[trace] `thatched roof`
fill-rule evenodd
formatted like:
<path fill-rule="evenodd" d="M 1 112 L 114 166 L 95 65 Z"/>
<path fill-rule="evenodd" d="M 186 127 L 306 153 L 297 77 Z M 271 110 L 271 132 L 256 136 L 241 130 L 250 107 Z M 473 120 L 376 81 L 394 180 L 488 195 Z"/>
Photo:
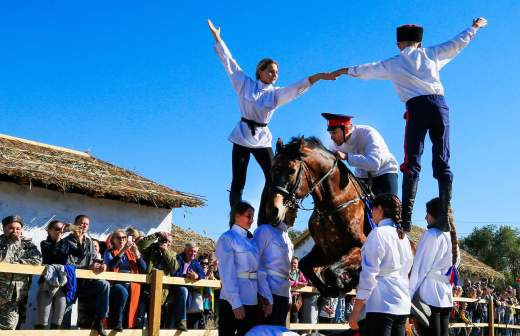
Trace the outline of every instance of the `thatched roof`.
<path fill-rule="evenodd" d="M 491 267 L 480 261 L 465 251 L 461 249 L 461 262 L 459 270 L 462 274 L 467 274 L 473 277 L 485 277 L 496 280 L 503 280 L 505 279 L 504 275 L 498 272 Z M 411 231 L 408 235 L 409 239 L 417 245 L 422 234 L 425 230 L 418 226 L 413 225 Z M 304 232 L 293 240 L 294 248 L 296 249 L 308 239 L 312 239 L 308 230 L 305 230 Z"/>
<path fill-rule="evenodd" d="M 199 246 L 199 250 L 198 254 L 201 255 L 206 254 L 210 254 L 215 251 L 215 241 L 210 238 L 206 237 L 195 232 L 191 230 L 186 230 L 179 227 L 175 225 L 172 225 L 172 230 L 171 230 L 173 238 L 172 249 L 179 253 L 183 251 L 186 243 L 191 242 L 195 242 Z"/>
<path fill-rule="evenodd" d="M 177 191 L 149 180 L 132 172 L 96 158 L 86 153 L 12 137 L 0 134 L 0 180 L 44 188 L 62 192 L 82 194 L 98 198 L 104 198 L 149 206 L 169 209 L 183 206 L 198 207 L 205 205 L 205 200 L 201 197 Z"/>

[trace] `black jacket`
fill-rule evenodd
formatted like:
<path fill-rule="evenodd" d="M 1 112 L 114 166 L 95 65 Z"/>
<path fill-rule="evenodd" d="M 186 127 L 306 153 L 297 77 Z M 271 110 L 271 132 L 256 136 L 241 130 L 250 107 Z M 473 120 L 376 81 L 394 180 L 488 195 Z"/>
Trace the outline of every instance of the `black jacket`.
<path fill-rule="evenodd" d="M 67 264 L 67 260 L 70 255 L 74 256 L 81 259 L 84 255 L 83 249 L 79 248 L 69 240 L 63 239 L 57 242 L 52 241 L 48 235 L 47 240 L 40 242 L 42 257 L 42 263 L 46 265 L 51 264 L 59 264 L 63 265 Z"/>

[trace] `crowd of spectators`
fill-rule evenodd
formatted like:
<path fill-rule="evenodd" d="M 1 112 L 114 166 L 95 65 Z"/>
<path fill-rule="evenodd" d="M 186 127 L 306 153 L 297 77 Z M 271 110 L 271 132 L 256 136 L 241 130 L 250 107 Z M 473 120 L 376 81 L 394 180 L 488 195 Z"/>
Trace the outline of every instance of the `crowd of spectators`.
<path fill-rule="evenodd" d="M 39 250 L 29 239 L 23 238 L 23 220 L 18 216 L 9 216 L 2 220 L 3 233 L 0 237 L 0 262 L 39 265 L 48 265 L 38 282 L 37 304 L 38 308 L 36 329 L 62 329 L 71 327 L 71 306 L 78 302 L 79 317 L 77 326 L 96 329 L 100 335 L 106 335 L 105 327 L 119 331 L 128 328 L 144 328 L 149 307 L 150 285 L 130 282 L 118 282 L 75 278 L 75 269 L 89 269 L 97 273 L 108 271 L 135 274 L 150 274 L 154 269 L 161 270 L 167 275 L 195 280 L 204 279 L 219 280 L 218 263 L 214 253 L 199 255 L 199 248 L 195 242 L 186 242 L 184 250 L 177 253 L 172 249 L 172 235 L 167 232 L 159 232 L 146 236 L 134 228 L 118 229 L 111 233 L 104 242 L 92 238 L 89 234 L 90 217 L 80 214 L 71 225 L 55 219 L 47 225 L 47 238 L 41 242 Z M 488 334 L 487 328 L 476 325 L 480 323 L 488 323 L 491 315 L 486 304 L 479 300 L 494 300 L 494 323 L 509 325 L 520 324 L 520 313 L 512 306 L 519 305 L 519 291 L 510 286 L 498 291 L 485 277 L 475 282 L 465 279 L 463 285 L 453 287 L 454 297 L 466 297 L 475 300 L 470 302 L 455 302 L 450 319 L 451 323 L 464 323 L 465 327 L 450 329 L 450 336 L 479 336 Z M 162 328 L 179 330 L 214 328 L 218 322 L 218 291 L 209 287 L 173 286 L 163 286 L 161 324 Z M 293 257 L 289 276 L 291 295 L 290 322 L 295 323 L 346 323 L 352 310 L 355 297 L 323 298 L 311 293 L 301 293 L 295 290 L 310 284 L 298 267 L 298 258 Z M 24 321 L 30 277 L 22 275 L 0 273 L 0 329 L 16 329 Z M 499 328 L 495 334 L 507 336 L 520 335 L 516 329 Z"/>

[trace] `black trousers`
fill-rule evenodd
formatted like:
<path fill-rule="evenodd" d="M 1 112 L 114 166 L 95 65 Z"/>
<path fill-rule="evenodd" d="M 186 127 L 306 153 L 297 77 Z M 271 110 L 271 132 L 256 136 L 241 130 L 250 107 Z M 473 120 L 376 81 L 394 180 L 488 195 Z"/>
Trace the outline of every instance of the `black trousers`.
<path fill-rule="evenodd" d="M 258 305 L 250 306 L 244 306 L 245 312 L 245 317 L 243 320 L 239 320 L 235 319 L 232 307 L 227 300 L 219 299 L 219 313 L 218 334 L 220 335 L 231 336 L 235 335 L 239 336 L 243 336 L 253 327 L 257 325 L 258 313 Z"/>
<path fill-rule="evenodd" d="M 382 313 L 375 313 L 371 312 L 366 314 L 365 324 L 366 332 L 363 336 L 405 336 L 405 326 L 408 315 L 397 315 Z"/>
<path fill-rule="evenodd" d="M 237 144 L 233 144 L 232 155 L 232 177 L 230 201 L 230 205 L 233 206 L 235 202 L 240 200 L 246 182 L 247 170 L 251 153 L 262 169 L 265 179 L 264 189 L 263 189 L 260 206 L 258 210 L 258 223 L 265 223 L 266 218 L 265 215 L 264 205 L 269 193 L 269 190 L 271 182 L 271 175 L 270 171 L 273 158 L 273 151 L 271 147 L 263 148 L 249 148 Z"/>
<path fill-rule="evenodd" d="M 406 174 L 410 174 L 414 178 L 418 178 L 421 168 L 421 159 L 424 149 L 424 142 L 426 134 L 428 131 L 432 145 L 432 158 L 433 176 L 439 180 L 447 180 L 452 181 L 453 177 L 449 164 L 450 152 L 449 129 L 449 110 L 442 95 L 425 95 L 414 97 L 406 102 L 407 111 L 405 115 L 406 122 L 404 147 L 405 155 L 404 161 L 401 165 L 401 171 Z"/>
<path fill-rule="evenodd" d="M 429 320 L 429 326 L 428 328 L 421 326 L 420 331 L 421 335 L 428 336 L 449 336 L 449 319 L 452 308 L 451 307 L 441 308 L 442 307 L 429 306 L 431 310 L 431 315 L 428 320 Z"/>
<path fill-rule="evenodd" d="M 271 315 L 264 317 L 262 324 L 269 325 L 273 325 L 286 326 L 286 322 L 290 308 L 289 303 L 289 298 L 287 297 L 280 296 L 273 294 L 273 307 Z"/>
<path fill-rule="evenodd" d="M 398 173 L 389 173 L 387 174 L 383 174 L 379 176 L 372 178 L 371 190 L 375 196 L 382 194 L 391 193 L 389 194 L 398 195 Z M 368 185 L 370 179 L 366 178 L 361 179 L 364 183 Z"/>

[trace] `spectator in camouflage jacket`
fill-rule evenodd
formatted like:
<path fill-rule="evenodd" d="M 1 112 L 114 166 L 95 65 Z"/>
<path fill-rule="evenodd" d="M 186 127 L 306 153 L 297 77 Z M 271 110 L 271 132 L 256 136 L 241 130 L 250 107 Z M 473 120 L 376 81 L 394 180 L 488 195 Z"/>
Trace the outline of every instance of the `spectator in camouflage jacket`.
<path fill-rule="evenodd" d="M 153 269 L 162 270 L 165 275 L 169 275 L 176 271 L 179 267 L 176 257 L 176 253 L 171 249 L 172 243 L 172 237 L 170 233 L 166 232 L 156 232 L 137 241 L 137 245 L 146 263 L 146 273 L 150 274 Z M 142 286 L 141 299 L 139 303 L 138 319 L 138 327 L 142 327 L 144 323 L 144 317 L 149 307 L 150 289 L 148 285 Z M 169 286 L 163 286 L 162 297 L 162 304 L 164 304 L 169 293 Z"/>
<path fill-rule="evenodd" d="M 31 281 L 31 276 L 8 273 L 0 273 L 0 329 L 9 330 L 14 330 L 23 320 L 25 316 L 25 308 L 27 300 L 27 296 Z M 40 252 L 30 239 L 22 237 L 23 219 L 19 216 L 8 216 L 2 220 L 3 233 L 0 237 L 0 263 L 40 265 L 42 258 Z"/>

